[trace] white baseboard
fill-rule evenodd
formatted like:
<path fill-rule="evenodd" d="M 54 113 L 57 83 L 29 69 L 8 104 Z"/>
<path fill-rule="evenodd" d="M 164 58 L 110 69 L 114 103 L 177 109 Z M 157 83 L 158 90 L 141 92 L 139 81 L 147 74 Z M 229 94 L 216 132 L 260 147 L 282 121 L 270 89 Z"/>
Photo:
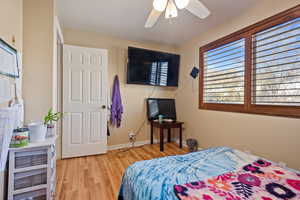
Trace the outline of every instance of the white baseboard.
<path fill-rule="evenodd" d="M 126 144 L 121 144 L 108 146 L 108 150 L 116 150 L 120 149 L 127 148 L 131 147 L 131 144 L 129 143 L 124 143 Z M 134 146 L 137 147 L 142 146 L 148 144 L 150 144 L 150 140 L 147 140 L 143 141 L 137 141 Z M 176 140 L 172 140 L 172 142 L 174 142 L 178 144 L 179 144 L 179 140 L 178 139 Z M 154 144 L 160 143 L 159 142 L 159 140 L 155 139 L 154 140 Z M 183 140 L 183 147 L 187 147 L 186 143 Z M 166 143 L 166 140 L 165 141 Z"/>

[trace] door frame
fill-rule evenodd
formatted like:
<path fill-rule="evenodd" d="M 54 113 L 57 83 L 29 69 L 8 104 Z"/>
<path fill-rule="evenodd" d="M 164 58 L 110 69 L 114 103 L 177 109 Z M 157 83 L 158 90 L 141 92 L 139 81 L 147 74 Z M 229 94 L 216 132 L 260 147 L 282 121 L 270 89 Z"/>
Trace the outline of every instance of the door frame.
<path fill-rule="evenodd" d="M 54 60 L 53 66 L 54 64 L 53 75 L 53 109 L 58 112 L 62 112 L 63 110 L 63 98 L 62 100 L 63 92 L 62 94 L 63 80 L 62 76 L 63 72 L 63 53 L 62 49 L 64 44 L 64 38 L 59 19 L 56 15 L 54 21 L 54 27 L 55 31 L 54 36 L 54 50 L 53 54 Z M 57 122 L 56 127 L 56 134 L 58 135 L 58 139 L 56 142 L 57 159 L 61 159 L 62 155 L 62 142 L 61 137 L 62 139 L 63 130 L 62 119 Z M 60 58 L 58 55 L 59 51 L 59 48 L 61 48 L 60 54 Z"/>

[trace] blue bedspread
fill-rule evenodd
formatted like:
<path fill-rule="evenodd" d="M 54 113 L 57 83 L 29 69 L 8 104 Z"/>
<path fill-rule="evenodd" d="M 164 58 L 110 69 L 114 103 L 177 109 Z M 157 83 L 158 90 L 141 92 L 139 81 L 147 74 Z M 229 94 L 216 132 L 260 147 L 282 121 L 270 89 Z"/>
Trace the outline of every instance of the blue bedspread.
<path fill-rule="evenodd" d="M 123 178 L 119 195 L 119 200 L 177 200 L 173 188 L 174 184 L 182 184 L 195 181 L 203 180 L 213 176 L 216 176 L 236 169 L 246 163 L 257 158 L 245 153 L 225 147 L 219 147 L 204 150 L 197 152 L 184 155 L 166 157 L 150 160 L 137 162 L 127 168 Z"/>

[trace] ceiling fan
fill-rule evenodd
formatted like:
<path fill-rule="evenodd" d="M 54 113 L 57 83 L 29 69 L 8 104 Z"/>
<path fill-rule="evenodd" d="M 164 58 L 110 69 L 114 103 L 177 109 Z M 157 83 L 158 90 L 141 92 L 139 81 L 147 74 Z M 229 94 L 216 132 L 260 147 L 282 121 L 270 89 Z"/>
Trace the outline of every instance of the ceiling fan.
<path fill-rule="evenodd" d="M 209 16 L 210 15 L 210 11 L 208 9 L 203 3 L 198 0 L 154 0 L 153 3 L 153 8 L 146 22 L 145 27 L 145 28 L 149 28 L 153 27 L 158 20 L 161 14 L 165 11 L 165 18 L 167 19 L 174 18 L 178 16 L 178 13 L 177 8 L 179 9 L 183 9 L 185 8 L 190 12 L 200 18 L 203 19 Z"/>

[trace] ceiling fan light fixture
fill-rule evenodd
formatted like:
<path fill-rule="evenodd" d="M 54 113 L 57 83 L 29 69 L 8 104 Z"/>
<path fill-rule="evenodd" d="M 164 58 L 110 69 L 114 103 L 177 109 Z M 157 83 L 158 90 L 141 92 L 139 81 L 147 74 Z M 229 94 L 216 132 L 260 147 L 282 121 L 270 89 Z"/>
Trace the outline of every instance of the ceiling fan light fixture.
<path fill-rule="evenodd" d="M 176 5 L 178 9 L 183 9 L 187 7 L 190 1 L 191 0 L 175 0 Z"/>
<path fill-rule="evenodd" d="M 165 10 L 168 3 L 168 0 L 154 0 L 153 3 L 153 5 L 154 9 L 160 12 L 163 12 Z"/>
<path fill-rule="evenodd" d="M 173 0 L 169 0 L 168 3 L 165 14 L 165 18 L 167 19 L 172 18 L 174 18 L 178 16 L 178 13 L 177 8 Z"/>
<path fill-rule="evenodd" d="M 209 10 L 201 1 L 202 0 L 153 0 L 153 7 L 154 7 L 149 15 L 145 24 L 145 28 L 150 28 L 154 26 L 163 12 L 165 11 L 165 17 L 171 24 L 172 22 L 171 18 L 174 18 L 178 16 L 178 9 L 187 9 L 188 11 L 196 16 L 201 19 L 204 19 L 210 15 L 210 11 Z"/>

